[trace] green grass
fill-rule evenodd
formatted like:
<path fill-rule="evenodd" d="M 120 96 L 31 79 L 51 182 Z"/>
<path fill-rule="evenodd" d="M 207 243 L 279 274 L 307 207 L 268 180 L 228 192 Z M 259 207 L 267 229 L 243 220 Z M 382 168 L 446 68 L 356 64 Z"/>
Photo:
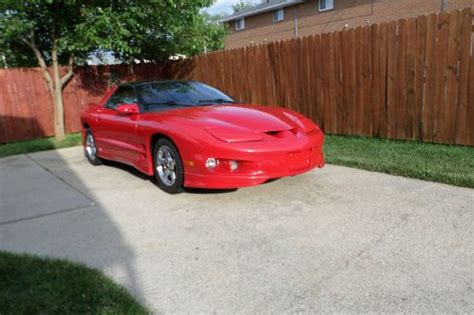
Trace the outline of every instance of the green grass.
<path fill-rule="evenodd" d="M 431 144 L 414 141 L 402 141 L 373 138 L 326 135 L 325 154 L 327 163 L 352 167 L 402 176 L 438 182 L 459 186 L 474 188 L 474 147 L 469 147 Z M 59 142 L 52 138 L 33 140 L 0 145 L 0 157 L 18 154 L 81 145 L 81 134 L 69 134 L 65 141 Z"/>
<path fill-rule="evenodd" d="M 57 141 L 55 138 L 47 138 L 24 141 L 8 143 L 9 144 L 0 144 L 0 158 L 13 155 L 29 153 L 33 152 L 49 150 L 76 146 L 81 144 L 81 133 L 75 133 L 67 135 L 65 140 L 61 141 Z"/>
<path fill-rule="evenodd" d="M 148 310 L 136 301 L 121 287 L 114 283 L 99 272 L 79 264 L 57 259 L 45 259 L 29 255 L 22 255 L 0 252 L 0 314 L 77 314 L 81 313 L 94 314 L 149 314 Z"/>
<path fill-rule="evenodd" d="M 352 167 L 391 174 L 449 184 L 458 186 L 474 188 L 474 147 L 456 146 L 424 143 L 415 141 L 406 141 L 388 140 L 375 138 L 357 137 L 327 135 L 324 150 L 327 163 Z"/>

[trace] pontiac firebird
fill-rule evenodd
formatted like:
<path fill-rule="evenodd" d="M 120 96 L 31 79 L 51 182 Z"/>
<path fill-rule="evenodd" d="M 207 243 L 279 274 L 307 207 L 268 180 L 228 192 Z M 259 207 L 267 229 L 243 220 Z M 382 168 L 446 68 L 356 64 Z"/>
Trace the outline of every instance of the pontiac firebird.
<path fill-rule="evenodd" d="M 157 81 L 151 82 L 129 83 L 113 87 L 98 104 L 91 104 L 81 115 L 84 154 L 91 164 L 98 165 L 105 159 L 127 164 L 150 176 L 155 176 L 158 187 L 169 193 L 180 193 L 184 187 L 216 189 L 232 189 L 261 184 L 273 179 L 300 174 L 325 165 L 322 150 L 324 135 L 318 126 L 300 114 L 280 107 L 261 106 L 240 103 L 216 89 L 197 81 Z"/>

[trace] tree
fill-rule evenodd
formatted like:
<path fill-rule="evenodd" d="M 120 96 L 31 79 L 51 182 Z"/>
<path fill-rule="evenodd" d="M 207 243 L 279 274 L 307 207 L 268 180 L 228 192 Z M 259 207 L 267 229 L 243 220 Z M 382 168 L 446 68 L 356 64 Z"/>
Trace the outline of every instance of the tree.
<path fill-rule="evenodd" d="M 202 15 L 204 19 L 207 26 L 206 28 L 202 28 L 203 33 L 202 36 L 206 39 L 206 43 L 205 50 L 210 51 L 220 50 L 224 49 L 224 40 L 223 40 L 228 33 L 228 31 L 219 21 L 224 17 L 221 15 L 211 15 L 203 11 Z"/>
<path fill-rule="evenodd" d="M 225 33 L 222 27 L 214 23 L 201 13 L 201 9 L 212 4 L 214 0 L 159 0 L 149 1 L 127 0 L 97 0 L 93 1 L 65 0 L 1 0 L 0 5 L 0 62 L 4 63 L 2 55 L 9 66 L 39 66 L 52 97 L 54 108 L 54 127 L 56 138 L 63 139 L 65 135 L 64 122 L 63 89 L 74 74 L 74 66 L 85 62 L 92 55 L 111 51 L 116 58 L 126 61 L 137 59 L 158 62 L 165 60 L 174 55 L 181 54 L 190 56 L 201 53 L 207 49 L 221 49 Z"/>
<path fill-rule="evenodd" d="M 254 3 L 252 1 L 248 0 L 239 0 L 239 2 L 233 5 L 232 6 L 233 12 L 236 13 L 240 12 L 247 9 L 254 7 Z"/>

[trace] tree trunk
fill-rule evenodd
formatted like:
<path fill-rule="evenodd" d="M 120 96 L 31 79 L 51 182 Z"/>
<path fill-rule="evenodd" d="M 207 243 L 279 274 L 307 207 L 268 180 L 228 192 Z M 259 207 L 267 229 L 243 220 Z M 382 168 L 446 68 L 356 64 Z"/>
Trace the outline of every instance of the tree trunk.
<path fill-rule="evenodd" d="M 53 92 L 54 114 L 54 126 L 55 138 L 60 141 L 65 139 L 65 133 L 64 112 L 64 108 L 62 91 L 62 87 L 55 84 L 55 87 Z"/>
<path fill-rule="evenodd" d="M 42 70 L 43 76 L 47 85 L 52 98 L 54 110 L 54 129 L 56 140 L 65 140 L 64 109 L 63 96 L 62 89 L 73 76 L 74 54 L 70 54 L 68 63 L 67 72 L 61 77 L 58 59 L 58 49 L 57 40 L 53 35 L 53 46 L 51 54 L 53 73 L 53 78 L 49 71 L 43 55 L 36 44 L 35 37 L 35 32 L 34 28 L 31 32 L 31 36 L 29 40 L 23 38 L 22 41 L 32 49 L 38 61 L 38 63 Z"/>
<path fill-rule="evenodd" d="M 59 141 L 66 139 L 65 138 L 64 108 L 62 88 L 62 83 L 59 66 L 57 55 L 57 50 L 53 47 L 52 54 L 53 78 L 53 86 L 54 90 L 51 92 L 53 97 L 54 111 L 54 124 L 55 138 Z"/>

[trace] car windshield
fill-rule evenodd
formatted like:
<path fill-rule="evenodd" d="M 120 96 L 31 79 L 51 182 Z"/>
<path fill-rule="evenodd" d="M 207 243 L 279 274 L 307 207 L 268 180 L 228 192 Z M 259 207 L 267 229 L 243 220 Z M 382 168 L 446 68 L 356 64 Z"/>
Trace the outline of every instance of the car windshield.
<path fill-rule="evenodd" d="M 171 81 L 169 82 L 157 82 L 141 85 L 137 87 L 137 91 L 145 111 L 163 110 L 174 106 L 183 107 L 204 106 L 218 104 L 231 104 L 236 102 L 233 99 L 218 90 L 200 82 L 190 81 Z"/>

